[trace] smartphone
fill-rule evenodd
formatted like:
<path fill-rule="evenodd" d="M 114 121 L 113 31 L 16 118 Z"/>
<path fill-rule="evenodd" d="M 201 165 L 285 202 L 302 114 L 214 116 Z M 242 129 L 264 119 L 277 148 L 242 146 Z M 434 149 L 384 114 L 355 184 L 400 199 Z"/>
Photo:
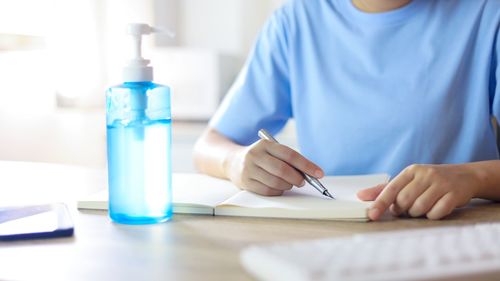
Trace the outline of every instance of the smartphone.
<path fill-rule="evenodd" d="M 73 236 L 74 232 L 74 228 L 70 213 L 65 204 L 61 203 L 25 206 L 0 207 L 0 241 L 6 241 L 63 237 Z"/>

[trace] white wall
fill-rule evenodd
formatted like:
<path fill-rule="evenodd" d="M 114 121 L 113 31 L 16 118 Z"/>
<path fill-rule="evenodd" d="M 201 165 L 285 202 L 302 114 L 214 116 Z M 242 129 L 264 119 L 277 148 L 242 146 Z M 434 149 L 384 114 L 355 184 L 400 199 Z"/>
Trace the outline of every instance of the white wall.
<path fill-rule="evenodd" d="M 176 38 L 170 39 L 163 35 L 155 35 L 156 39 L 150 38 L 145 38 L 144 43 L 145 56 L 148 57 L 148 50 L 155 46 L 161 47 L 172 46 L 185 47 L 191 49 L 203 49 L 226 55 L 237 56 L 242 62 L 247 55 L 261 27 L 272 12 L 284 0 L 106 0 L 104 7 L 104 36 L 107 70 L 111 82 L 118 80 L 121 67 L 127 55 L 128 44 L 122 27 L 129 22 L 147 22 L 172 29 L 176 34 Z"/>
<path fill-rule="evenodd" d="M 119 70 L 112 72 L 119 74 L 126 55 L 126 47 L 123 43 L 125 23 L 132 21 L 154 22 L 153 18 L 157 15 L 154 1 L 172 1 L 177 7 L 175 22 L 178 36 L 176 44 L 190 48 L 200 48 L 220 53 L 245 57 L 264 21 L 282 0 L 83 0 L 39 0 L 45 3 L 58 4 L 51 16 L 55 24 L 68 21 L 67 24 L 55 30 L 64 36 L 58 39 L 66 39 L 64 46 L 82 45 L 75 50 L 65 49 L 65 56 L 60 59 L 69 66 L 58 68 L 73 78 L 83 80 L 70 83 L 68 89 L 82 90 L 82 85 L 91 87 L 86 92 L 96 91 L 88 94 L 83 98 L 93 100 L 98 107 L 96 111 L 56 110 L 52 83 L 58 82 L 46 78 L 48 65 L 54 66 L 54 62 L 41 50 L 26 52 L 6 52 L 0 54 L 0 74 L 4 74 L 0 80 L 0 109 L 0 160 L 38 161 L 64 163 L 96 167 L 105 167 L 105 126 L 103 101 L 105 85 L 99 85 L 101 66 L 84 68 L 92 75 L 83 75 L 82 68 L 71 62 L 84 60 L 84 56 L 91 56 L 102 49 L 101 61 L 108 67 L 115 63 Z M 174 133 L 176 171 L 192 171 L 191 150 L 194 141 L 205 125 L 201 123 L 197 124 L 177 124 Z M 64 6 L 77 13 L 74 17 L 57 8 Z M 0 21 L 0 31 L 8 25 L 2 17 Z M 72 30 L 85 32 L 84 36 L 68 33 Z M 84 48 L 84 43 L 90 41 L 92 49 Z M 9 85 L 20 93 L 8 91 Z M 48 40 L 47 45 L 55 44 L 60 48 L 53 40 Z M 151 48 L 153 40 L 146 40 Z M 103 45 L 95 46 L 100 39 Z M 97 34 L 91 34 L 92 30 L 97 30 Z M 58 21 L 54 19 L 66 19 L 66 21 Z M 69 69 L 73 65 L 77 69 Z M 55 56 L 59 52 L 52 52 Z"/>
<path fill-rule="evenodd" d="M 246 56 L 256 36 L 262 25 L 270 14 L 273 8 L 273 2 L 269 0 L 189 0 L 183 0 L 179 2 L 180 21 L 178 26 L 179 40 L 179 45 L 204 48 L 216 49 L 223 53 L 241 56 Z"/>

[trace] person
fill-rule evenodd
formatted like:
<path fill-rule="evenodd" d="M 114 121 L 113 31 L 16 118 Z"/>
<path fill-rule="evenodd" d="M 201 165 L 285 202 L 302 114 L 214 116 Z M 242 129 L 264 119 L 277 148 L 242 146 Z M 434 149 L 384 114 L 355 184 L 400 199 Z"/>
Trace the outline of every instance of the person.
<path fill-rule="evenodd" d="M 263 195 L 276 196 L 295 186 L 304 186 L 304 180 L 295 168 L 313 176 L 360 174 L 387 172 L 393 177 L 389 183 L 361 190 L 357 196 L 363 200 L 374 200 L 367 214 L 375 221 L 388 209 L 394 214 L 441 219 L 476 197 L 494 200 L 500 200 L 500 160 L 491 118 L 500 119 L 500 0 L 459 1 L 453 0 L 293 0 L 286 3 L 272 15 L 261 32 L 241 73 L 196 145 L 194 152 L 195 165 L 202 173 L 229 179 L 241 188 Z M 257 133 L 262 127 L 273 134 L 277 134 L 291 117 L 295 120 L 299 153 L 286 146 L 258 139 Z"/>

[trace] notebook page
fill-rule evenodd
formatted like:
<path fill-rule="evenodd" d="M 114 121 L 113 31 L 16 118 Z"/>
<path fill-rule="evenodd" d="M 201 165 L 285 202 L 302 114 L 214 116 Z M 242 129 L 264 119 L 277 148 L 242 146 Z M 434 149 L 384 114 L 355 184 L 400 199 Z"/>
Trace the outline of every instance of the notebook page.
<path fill-rule="evenodd" d="M 178 173 L 180 174 L 174 174 L 173 179 L 173 201 L 175 206 L 191 206 L 196 205 L 213 207 L 241 191 L 229 181 L 216 178 L 200 174 Z"/>
<path fill-rule="evenodd" d="M 339 204 L 346 202 L 360 202 L 356 195 L 358 190 L 389 181 L 387 174 L 377 174 L 375 175 L 349 176 L 331 176 L 320 179 L 323 184 L 332 194 L 337 200 L 332 200 L 324 196 L 311 186 L 307 184 L 303 187 L 299 188 L 295 187 L 291 190 L 287 191 L 281 196 L 261 196 L 247 191 L 243 191 L 228 199 L 219 205 L 233 205 L 245 207 L 266 208 L 272 207 L 281 208 L 307 208 L 313 204 L 317 207 L 327 207 L 331 205 L 331 201 L 340 202 Z"/>
<path fill-rule="evenodd" d="M 246 191 L 242 191 L 217 206 L 216 214 L 227 215 L 275 217 L 336 219 L 341 218 L 355 218 L 366 217 L 366 210 L 370 203 L 358 200 L 355 194 L 360 189 L 373 186 L 388 181 L 388 176 L 384 174 L 379 175 L 326 177 L 320 180 L 336 198 L 336 200 L 329 199 L 321 194 L 311 186 L 307 185 L 301 188 L 294 188 L 280 196 L 271 197 L 258 195 L 254 193 Z"/>
<path fill-rule="evenodd" d="M 228 181 L 215 178 L 200 174 L 174 173 L 172 181 L 173 185 L 173 204 L 175 213 L 212 213 L 212 209 L 219 203 L 234 195 L 240 191 L 238 188 Z M 108 207 L 108 194 L 106 189 L 98 193 L 93 194 L 83 199 L 78 201 L 78 209 L 89 209 L 106 210 Z"/>
<path fill-rule="evenodd" d="M 371 175 L 343 176 L 329 176 L 325 177 L 320 180 L 327 189 L 332 193 L 335 198 L 343 200 L 354 201 L 360 201 L 356 195 L 357 191 L 366 188 L 372 187 L 379 184 L 388 182 L 390 178 L 388 174 L 373 174 Z M 311 186 L 308 186 L 308 193 L 313 192 L 320 193 Z"/>

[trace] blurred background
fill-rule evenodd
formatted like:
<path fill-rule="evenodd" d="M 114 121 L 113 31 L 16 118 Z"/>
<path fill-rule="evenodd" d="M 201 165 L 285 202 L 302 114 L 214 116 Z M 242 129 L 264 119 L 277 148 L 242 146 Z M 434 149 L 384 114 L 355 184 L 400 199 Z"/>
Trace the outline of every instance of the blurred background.
<path fill-rule="evenodd" d="M 283 0 L 0 0 L 0 160 L 31 161 L 61 163 L 98 168 L 106 168 L 105 123 L 105 88 L 121 82 L 121 68 L 130 56 L 129 39 L 125 34 L 125 24 L 131 22 L 142 22 L 169 29 L 176 33 L 175 39 L 162 35 L 146 36 L 143 45 L 143 56 L 153 61 L 155 82 L 171 86 L 173 90 L 172 104 L 173 118 L 173 171 L 182 172 L 193 171 L 191 152 L 194 142 L 204 128 L 239 71 L 262 25 L 272 12 L 282 4 Z"/>

